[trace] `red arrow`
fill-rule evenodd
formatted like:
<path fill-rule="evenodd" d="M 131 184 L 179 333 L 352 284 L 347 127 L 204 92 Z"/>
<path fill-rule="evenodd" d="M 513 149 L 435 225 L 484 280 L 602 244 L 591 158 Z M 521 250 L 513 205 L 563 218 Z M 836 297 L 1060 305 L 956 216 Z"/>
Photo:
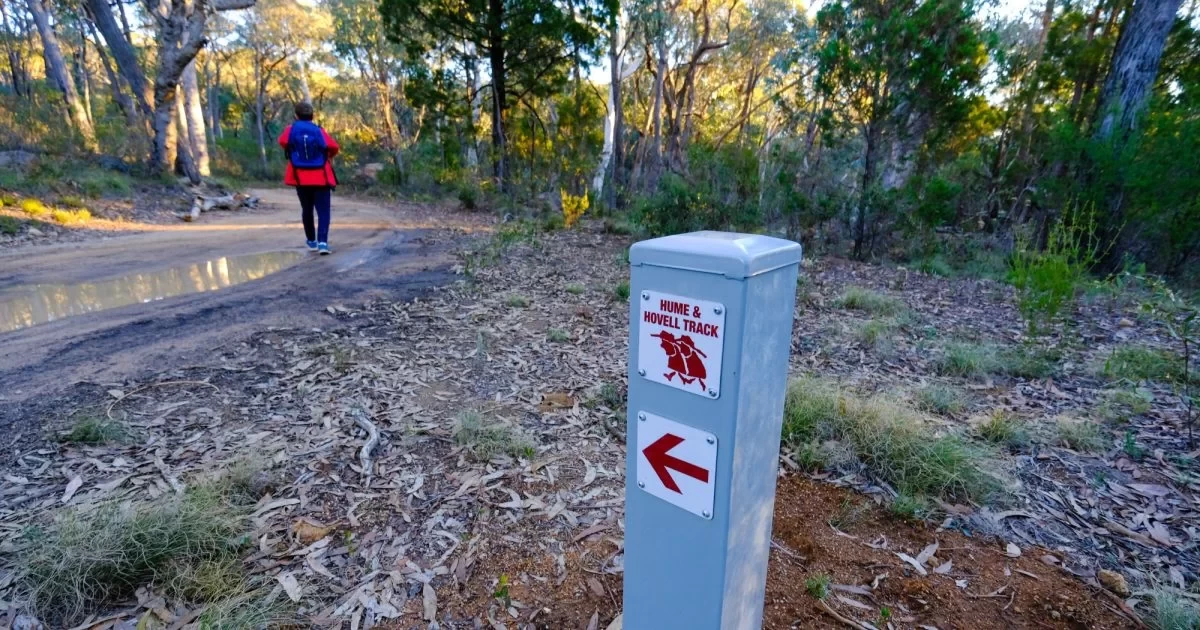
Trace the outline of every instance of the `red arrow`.
<path fill-rule="evenodd" d="M 671 469 L 705 483 L 709 481 L 709 470 L 667 454 L 674 448 L 684 442 L 684 438 L 667 433 L 644 449 L 643 453 L 664 486 L 670 490 L 683 494 L 668 470 Z"/>

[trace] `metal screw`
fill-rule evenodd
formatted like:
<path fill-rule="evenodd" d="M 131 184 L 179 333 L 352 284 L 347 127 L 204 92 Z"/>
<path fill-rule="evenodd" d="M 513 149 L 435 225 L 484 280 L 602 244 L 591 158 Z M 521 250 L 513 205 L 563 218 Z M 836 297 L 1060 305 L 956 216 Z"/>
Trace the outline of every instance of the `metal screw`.
<path fill-rule="evenodd" d="M 645 300 L 649 300 L 650 296 L 648 292 L 644 290 L 641 294 L 642 299 Z"/>
<path fill-rule="evenodd" d="M 717 306 L 713 308 L 714 312 L 714 313 L 718 315 L 722 314 L 723 310 L 722 306 Z"/>
<path fill-rule="evenodd" d="M 645 488 L 645 482 L 641 481 L 638 481 L 637 484 L 639 488 Z"/>
<path fill-rule="evenodd" d="M 646 421 L 647 417 L 645 413 L 639 413 L 637 418 L 641 421 Z"/>
<path fill-rule="evenodd" d="M 702 512 L 702 516 L 705 518 L 711 518 L 711 512 L 710 512 L 706 510 Z"/>
<path fill-rule="evenodd" d="M 643 377 L 646 376 L 646 370 L 644 369 L 639 369 L 638 371 L 638 375 Z"/>
<path fill-rule="evenodd" d="M 709 397 L 715 398 L 718 396 L 718 392 L 716 390 L 710 389 L 707 393 L 711 396 Z"/>
<path fill-rule="evenodd" d="M 711 445 L 716 443 L 715 442 L 715 438 L 710 436 L 706 438 L 707 443 Z"/>

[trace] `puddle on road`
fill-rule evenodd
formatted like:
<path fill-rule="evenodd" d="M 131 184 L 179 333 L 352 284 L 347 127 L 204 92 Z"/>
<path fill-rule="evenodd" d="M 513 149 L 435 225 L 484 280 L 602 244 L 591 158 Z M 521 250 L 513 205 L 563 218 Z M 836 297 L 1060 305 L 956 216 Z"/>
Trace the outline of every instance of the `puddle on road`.
<path fill-rule="evenodd" d="M 0 332 L 7 332 L 83 314 L 184 295 L 218 290 L 265 277 L 291 266 L 305 257 L 301 252 L 278 251 L 247 255 L 224 257 L 198 263 L 158 271 L 132 274 L 98 281 L 73 284 L 45 284 L 20 286 L 0 293 Z"/>

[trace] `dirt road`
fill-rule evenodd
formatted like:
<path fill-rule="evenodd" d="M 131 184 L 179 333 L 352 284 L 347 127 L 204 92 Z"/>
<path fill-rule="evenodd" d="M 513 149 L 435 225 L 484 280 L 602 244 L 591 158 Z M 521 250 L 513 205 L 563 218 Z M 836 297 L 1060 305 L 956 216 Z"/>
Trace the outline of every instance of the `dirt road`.
<path fill-rule="evenodd" d="M 389 206 L 335 197 L 331 242 L 336 254 L 321 258 L 305 250 L 296 199 L 290 188 L 250 191 L 263 200 L 259 210 L 248 213 L 209 213 L 199 223 L 171 226 L 131 225 L 131 235 L 0 253 L 0 417 L 0 436 L 36 410 L 38 400 L 80 381 L 99 383 L 116 381 L 151 369 L 161 372 L 177 365 L 202 362 L 209 351 L 254 330 L 271 326 L 326 327 L 336 324 L 326 307 L 344 301 L 362 301 L 377 293 L 400 298 L 446 280 L 454 257 L 443 247 L 428 242 L 433 230 L 449 227 L 479 229 L 482 223 L 438 209 L 407 204 Z"/>

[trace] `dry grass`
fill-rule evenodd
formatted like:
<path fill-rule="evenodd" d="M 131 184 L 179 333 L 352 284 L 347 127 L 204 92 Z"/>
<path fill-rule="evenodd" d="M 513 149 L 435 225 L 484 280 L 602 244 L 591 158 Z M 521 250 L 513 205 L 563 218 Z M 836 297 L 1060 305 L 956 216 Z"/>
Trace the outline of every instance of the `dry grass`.
<path fill-rule="evenodd" d="M 919 409 L 931 413 L 935 413 L 943 415 L 951 415 L 961 413 L 966 409 L 968 402 L 967 394 L 958 388 L 945 385 L 932 384 L 918 390 L 915 394 L 915 403 Z"/>
<path fill-rule="evenodd" d="M 1056 420 L 1056 431 L 1058 442 L 1067 448 L 1086 453 L 1101 451 L 1106 447 L 1106 438 L 1098 425 L 1089 421 L 1066 417 L 1061 417 Z"/>
<path fill-rule="evenodd" d="M 65 225 L 74 225 L 86 223 L 91 220 L 92 216 L 89 210 L 85 209 L 72 210 L 56 209 L 51 212 L 51 218 L 58 223 Z"/>
<path fill-rule="evenodd" d="M 939 496 L 983 500 L 998 498 L 1003 486 L 986 449 L 973 445 L 959 435 L 938 433 L 919 412 L 899 402 L 883 397 L 861 398 L 823 382 L 811 379 L 799 379 L 790 386 L 785 406 L 783 438 L 795 448 L 802 464 L 843 467 L 847 458 L 857 461 L 871 474 L 893 485 L 901 492 L 915 496 Z"/>
<path fill-rule="evenodd" d="M 238 549 L 233 542 L 247 531 L 246 510 L 232 506 L 220 490 L 204 486 L 192 489 L 181 496 L 168 496 L 152 503 L 136 505 L 106 504 L 87 514 L 76 511 L 65 512 L 48 529 L 30 531 L 26 537 L 27 546 L 20 552 L 20 575 L 30 603 L 41 619 L 68 627 L 100 608 L 128 597 L 144 584 L 175 585 L 190 593 L 218 590 L 215 585 L 229 581 L 226 569 L 214 570 L 212 564 L 236 557 Z"/>
<path fill-rule="evenodd" d="M 991 413 L 976 427 L 981 438 L 990 443 L 1016 451 L 1026 448 L 1031 442 L 1030 435 L 1022 419 L 1004 410 L 996 410 Z"/>

